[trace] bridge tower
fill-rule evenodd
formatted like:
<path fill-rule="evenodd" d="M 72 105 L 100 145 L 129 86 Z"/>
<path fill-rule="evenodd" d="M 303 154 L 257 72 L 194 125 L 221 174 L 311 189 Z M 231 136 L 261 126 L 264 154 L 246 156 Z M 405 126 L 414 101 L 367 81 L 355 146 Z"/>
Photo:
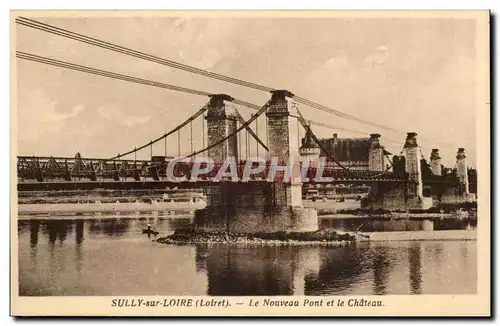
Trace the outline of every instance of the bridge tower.
<path fill-rule="evenodd" d="M 446 184 L 438 189 L 438 198 L 441 203 L 461 203 L 472 202 L 476 201 L 476 194 L 470 192 L 469 187 L 468 169 L 466 157 L 466 153 L 464 148 L 459 148 L 457 152 L 456 159 L 456 183 L 452 184 Z"/>
<path fill-rule="evenodd" d="M 430 169 L 433 174 L 437 176 L 441 176 L 442 172 L 442 169 L 441 158 L 439 154 L 439 150 L 437 149 L 432 149 L 432 151 L 430 157 Z"/>
<path fill-rule="evenodd" d="M 466 156 L 464 148 L 459 148 L 456 157 L 457 161 L 456 162 L 457 176 L 459 183 L 460 194 L 463 195 L 468 196 L 469 194 L 469 188 L 468 173 Z"/>
<path fill-rule="evenodd" d="M 268 146 L 270 159 L 277 158 L 279 165 L 283 165 L 290 164 L 292 170 L 290 182 L 276 184 L 275 192 L 275 197 L 279 199 L 279 203 L 283 205 L 290 205 L 293 207 L 302 207 L 302 182 L 296 180 L 300 175 L 300 162 L 298 138 L 298 127 L 297 118 L 290 116 L 290 111 L 292 107 L 291 98 L 294 94 L 285 90 L 276 90 L 271 92 L 272 96 L 268 104 L 269 106 L 266 112 L 268 124 L 267 125 L 269 140 Z"/>
<path fill-rule="evenodd" d="M 408 176 L 409 185 L 408 190 L 408 195 L 413 196 L 419 197 L 423 197 L 423 191 L 422 174 L 420 160 L 420 152 L 419 147 L 417 141 L 417 134 L 413 132 L 408 132 L 405 143 L 403 148 L 405 159 L 405 169 Z"/>
<path fill-rule="evenodd" d="M 298 132 L 299 126 L 296 119 L 290 115 L 291 104 L 289 98 L 293 96 L 290 92 L 281 90 L 272 92 L 271 98 L 266 105 L 268 121 L 268 143 L 269 155 L 273 160 L 271 164 L 285 165 L 290 164 L 294 167 L 290 174 L 290 180 L 277 177 L 273 180 L 268 179 L 263 181 L 251 180 L 247 182 L 226 182 L 214 183 L 206 187 L 207 199 L 207 207 L 195 212 L 194 226 L 197 231 L 210 231 L 234 233 L 244 233 L 290 231 L 298 232 L 313 231 L 318 229 L 317 211 L 313 209 L 307 209 L 302 206 L 302 184 L 300 178 L 300 165 Z M 212 139 L 222 133 L 227 122 L 222 122 L 225 118 L 218 120 L 217 127 L 212 127 Z M 222 158 L 224 154 L 223 150 L 213 152 L 209 154 L 214 161 Z M 217 104 L 217 112 L 219 116 L 224 114 L 219 114 L 221 105 Z M 233 147 L 230 145 L 225 153 L 229 153 Z M 285 175 L 284 171 L 276 174 Z"/>
<path fill-rule="evenodd" d="M 403 209 L 407 210 L 412 209 L 427 209 L 432 207 L 432 197 L 423 197 L 423 186 L 421 164 L 420 155 L 420 151 L 417 140 L 417 134 L 413 132 L 408 132 L 403 149 L 403 157 L 407 179 L 403 182 L 396 182 L 378 183 L 373 185 L 367 198 L 363 200 L 361 204 L 363 208 L 374 209 L 380 209 L 394 210 Z"/>
<path fill-rule="evenodd" d="M 406 208 L 411 209 L 417 208 L 418 209 L 426 209 L 432 207 L 432 198 L 423 196 L 423 185 L 421 165 L 420 150 L 417 140 L 417 134 L 414 132 L 408 132 L 403 149 L 405 160 L 405 170 L 408 178 L 406 188 Z"/>
<path fill-rule="evenodd" d="M 234 113 L 229 110 L 224 101 L 231 101 L 234 99 L 230 96 L 225 94 L 215 94 L 211 96 L 209 103 L 206 116 L 207 126 L 207 138 L 208 146 L 215 144 L 237 130 L 237 119 Z M 227 157 L 235 157 L 237 160 L 238 152 L 238 145 L 237 136 L 233 136 L 226 141 L 208 150 L 208 156 L 213 160 L 215 164 L 222 164 Z"/>
<path fill-rule="evenodd" d="M 380 134 L 370 134 L 369 160 L 369 171 L 379 171 L 381 172 L 385 170 L 384 152 L 384 148 L 380 142 Z"/>

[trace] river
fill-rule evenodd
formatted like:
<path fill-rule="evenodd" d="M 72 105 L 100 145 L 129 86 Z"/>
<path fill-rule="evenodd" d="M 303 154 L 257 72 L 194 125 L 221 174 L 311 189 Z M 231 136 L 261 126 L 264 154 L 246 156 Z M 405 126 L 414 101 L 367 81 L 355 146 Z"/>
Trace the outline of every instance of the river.
<path fill-rule="evenodd" d="M 18 221 L 19 251 L 19 292 L 21 296 L 140 295 L 344 295 L 421 294 L 474 294 L 477 290 L 477 241 L 415 241 L 369 242 L 342 248 L 282 246 L 185 245 L 181 246 L 156 243 L 141 233 L 148 223 L 154 224 L 163 236 L 188 225 L 189 219 L 159 214 L 131 216 L 72 216 L 24 217 Z M 395 222 L 384 227 L 381 221 L 322 221 L 322 226 L 339 228 L 372 230 L 423 230 L 421 222 Z M 469 223 L 434 221 L 434 229 L 455 229 L 476 228 Z"/>

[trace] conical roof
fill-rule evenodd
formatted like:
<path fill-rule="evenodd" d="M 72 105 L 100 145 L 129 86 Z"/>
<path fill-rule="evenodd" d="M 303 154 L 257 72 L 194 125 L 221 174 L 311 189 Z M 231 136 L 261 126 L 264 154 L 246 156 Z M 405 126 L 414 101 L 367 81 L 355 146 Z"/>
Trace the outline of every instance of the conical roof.
<path fill-rule="evenodd" d="M 312 149 L 319 148 L 319 146 L 314 140 L 310 127 L 308 127 L 306 131 L 305 137 L 303 138 L 302 145 L 300 148 L 301 149 Z"/>

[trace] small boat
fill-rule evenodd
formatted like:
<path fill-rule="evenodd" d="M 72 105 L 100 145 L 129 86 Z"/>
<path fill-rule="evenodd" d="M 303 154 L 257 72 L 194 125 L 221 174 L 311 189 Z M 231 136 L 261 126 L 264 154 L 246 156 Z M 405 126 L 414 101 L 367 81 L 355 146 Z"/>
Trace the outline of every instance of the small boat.
<path fill-rule="evenodd" d="M 145 234 L 157 236 L 159 233 L 160 232 L 150 229 L 142 229 L 142 234 Z"/>
<path fill-rule="evenodd" d="M 142 234 L 146 234 L 148 235 L 148 239 L 152 234 L 155 238 L 159 233 L 159 232 L 152 228 L 150 224 L 149 223 L 146 229 L 142 229 Z"/>

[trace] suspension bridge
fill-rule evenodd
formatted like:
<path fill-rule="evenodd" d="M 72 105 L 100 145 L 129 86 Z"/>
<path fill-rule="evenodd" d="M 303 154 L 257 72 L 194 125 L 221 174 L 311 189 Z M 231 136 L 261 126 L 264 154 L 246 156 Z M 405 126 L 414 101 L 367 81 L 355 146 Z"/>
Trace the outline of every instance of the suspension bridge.
<path fill-rule="evenodd" d="M 42 156 L 17 156 L 18 191 L 80 189 L 195 188 L 204 189 L 208 196 L 208 206 L 197 215 L 198 226 L 207 229 L 226 228 L 228 219 L 232 221 L 231 230 L 245 230 L 304 229 L 313 228 L 316 213 L 303 208 L 301 202 L 302 185 L 319 184 L 368 184 L 371 188 L 371 195 L 364 205 L 368 207 L 399 208 L 425 208 L 432 204 L 432 198 L 423 196 L 424 184 L 437 189 L 438 197 L 453 196 L 465 201 L 470 197 L 467 162 L 464 148 L 458 148 L 456 164 L 451 174 L 443 174 L 438 149 L 433 150 L 428 165 L 417 140 L 417 134 L 396 129 L 338 111 L 282 89 L 276 89 L 182 64 L 27 18 L 17 17 L 16 24 L 81 42 L 124 55 L 270 94 L 267 103 L 253 103 L 222 93 L 213 93 L 140 78 L 72 63 L 21 51 L 15 52 L 18 59 L 115 80 L 144 85 L 206 98 L 206 103 L 174 128 L 143 144 L 104 158 L 86 157 L 78 153 L 74 157 Z M 391 157 L 382 144 L 379 133 L 369 135 L 368 160 L 367 169 L 360 169 L 352 162 L 340 161 L 316 134 L 315 128 L 343 129 L 323 122 L 306 119 L 301 111 L 304 106 L 331 114 L 338 119 L 345 119 L 379 129 L 406 134 L 406 138 L 386 140 L 401 144 L 401 152 Z M 291 163 L 304 178 L 300 180 L 269 180 L 268 175 L 277 168 L 271 163 L 275 157 L 280 165 Z M 263 158 L 263 168 L 245 180 L 244 168 L 254 167 L 254 157 Z M 226 171 L 228 167 L 236 170 L 237 182 L 231 177 L 220 178 L 218 171 Z M 193 132 L 198 133 L 201 128 L 201 142 L 193 142 Z M 213 163 L 211 167 L 197 160 L 208 157 Z M 244 117 L 243 110 L 252 110 L 250 117 Z M 195 166 L 204 173 L 191 174 Z M 149 159 L 139 159 L 145 152 Z M 167 172 L 174 161 L 171 175 Z M 228 158 L 235 162 L 227 166 Z"/>

